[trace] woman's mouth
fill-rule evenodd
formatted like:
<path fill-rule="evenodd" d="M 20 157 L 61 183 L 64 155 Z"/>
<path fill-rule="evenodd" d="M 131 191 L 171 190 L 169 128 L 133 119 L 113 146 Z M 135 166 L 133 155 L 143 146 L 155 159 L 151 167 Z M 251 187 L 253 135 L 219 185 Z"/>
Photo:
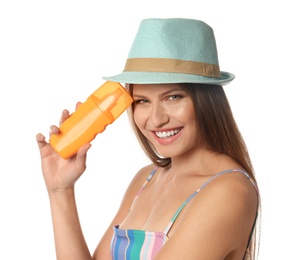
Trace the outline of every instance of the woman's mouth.
<path fill-rule="evenodd" d="M 163 131 L 155 132 L 155 135 L 159 138 L 163 138 L 163 139 L 171 137 L 175 135 L 180 132 L 182 128 L 177 129 L 168 131 Z"/>

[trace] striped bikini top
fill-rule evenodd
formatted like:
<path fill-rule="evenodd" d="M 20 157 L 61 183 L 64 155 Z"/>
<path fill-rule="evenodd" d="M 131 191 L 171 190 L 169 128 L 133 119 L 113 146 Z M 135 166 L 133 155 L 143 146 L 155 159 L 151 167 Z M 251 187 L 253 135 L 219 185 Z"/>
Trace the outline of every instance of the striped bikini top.
<path fill-rule="evenodd" d="M 188 197 L 186 201 L 181 205 L 172 218 L 163 232 L 156 232 L 140 230 L 128 229 L 127 230 L 119 229 L 119 225 L 113 227 L 114 233 L 111 242 L 111 254 L 113 260 L 149 260 L 154 259 L 155 256 L 166 242 L 168 239 L 168 234 L 175 221 L 182 210 L 191 199 L 195 196 L 210 182 L 214 179 L 226 173 L 233 172 L 242 172 L 253 184 L 257 191 L 256 185 L 248 174 L 244 171 L 240 169 L 231 169 L 219 173 L 215 175 L 205 182 L 201 187 Z M 135 197 L 134 201 L 143 190 L 150 181 L 158 169 L 156 167 L 150 174 Z"/>

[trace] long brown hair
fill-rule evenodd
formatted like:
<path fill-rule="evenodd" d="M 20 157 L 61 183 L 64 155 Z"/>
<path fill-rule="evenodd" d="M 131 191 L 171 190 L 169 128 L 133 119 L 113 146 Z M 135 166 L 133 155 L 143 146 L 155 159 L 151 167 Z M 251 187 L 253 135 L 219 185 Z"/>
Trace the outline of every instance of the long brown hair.
<path fill-rule="evenodd" d="M 239 163 L 255 182 L 256 182 L 253 166 L 244 140 L 235 121 L 231 108 L 223 88 L 224 87 L 217 85 L 197 84 L 189 83 L 178 84 L 189 94 L 193 102 L 195 113 L 197 130 L 197 145 L 204 146 L 215 152 L 227 155 Z M 136 125 L 133 118 L 134 106 L 134 102 L 129 110 L 128 110 L 131 123 L 138 140 L 146 154 L 152 162 L 160 167 L 167 167 L 171 162 L 171 158 L 166 158 L 160 157 L 154 147 L 141 132 Z M 257 236 L 256 227 L 252 233 L 251 245 L 244 259 L 255 259 L 256 253 Z M 133 92 L 133 85 L 129 84 L 126 87 L 131 95 Z"/>

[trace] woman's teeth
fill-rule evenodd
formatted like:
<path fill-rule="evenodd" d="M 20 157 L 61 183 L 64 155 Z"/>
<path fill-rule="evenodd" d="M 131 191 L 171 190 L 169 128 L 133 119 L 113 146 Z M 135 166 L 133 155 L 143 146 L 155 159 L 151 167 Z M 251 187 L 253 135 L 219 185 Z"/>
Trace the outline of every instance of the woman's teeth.
<path fill-rule="evenodd" d="M 156 132 L 154 133 L 158 136 L 156 137 L 163 138 L 167 138 L 175 135 L 179 132 L 180 132 L 181 129 L 175 129 L 177 130 L 166 131 L 160 132 Z"/>

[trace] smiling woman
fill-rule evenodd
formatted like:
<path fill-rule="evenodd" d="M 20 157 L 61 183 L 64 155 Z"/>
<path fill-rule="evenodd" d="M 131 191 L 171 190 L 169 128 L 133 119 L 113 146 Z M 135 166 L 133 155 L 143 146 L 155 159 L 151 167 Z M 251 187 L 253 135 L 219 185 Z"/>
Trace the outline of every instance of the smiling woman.
<path fill-rule="evenodd" d="M 260 201 L 257 182 L 247 149 L 231 111 L 223 86 L 234 79 L 234 74 L 220 71 L 214 34 L 212 28 L 202 21 L 187 19 L 171 18 L 173 19 L 146 19 L 142 21 L 128 56 L 124 70 L 121 74 L 103 79 L 125 84 L 134 101 L 128 111 L 132 126 L 141 145 L 152 163 L 143 167 L 138 171 L 129 185 L 119 209 L 92 256 L 89 251 L 79 222 L 73 186 L 86 169 L 86 155 L 91 144 L 86 144 L 80 148 L 77 154 L 66 160 L 58 156 L 42 134 L 36 135 L 42 161 L 42 169 L 50 200 L 54 229 L 57 259 L 139 260 L 137 259 L 155 260 L 186 259 L 191 260 L 210 259 L 225 259 L 229 260 L 256 259 L 255 245 L 256 241 L 255 233 L 257 216 L 260 209 Z M 62 115 L 61 123 L 70 116 L 66 109 Z M 59 128 L 54 125 L 51 129 L 53 134 L 59 134 Z"/>
<path fill-rule="evenodd" d="M 134 120 L 132 121 L 136 123 L 136 129 L 139 129 L 146 141 L 152 145 L 159 155 L 166 158 L 172 158 L 177 152 L 182 153 L 195 148 L 195 140 L 194 136 L 196 131 L 193 104 L 190 95 L 181 87 L 176 84 L 162 84 L 156 85 L 152 84 L 144 85 L 140 85 L 134 84 L 131 91 L 134 101 Z"/>

